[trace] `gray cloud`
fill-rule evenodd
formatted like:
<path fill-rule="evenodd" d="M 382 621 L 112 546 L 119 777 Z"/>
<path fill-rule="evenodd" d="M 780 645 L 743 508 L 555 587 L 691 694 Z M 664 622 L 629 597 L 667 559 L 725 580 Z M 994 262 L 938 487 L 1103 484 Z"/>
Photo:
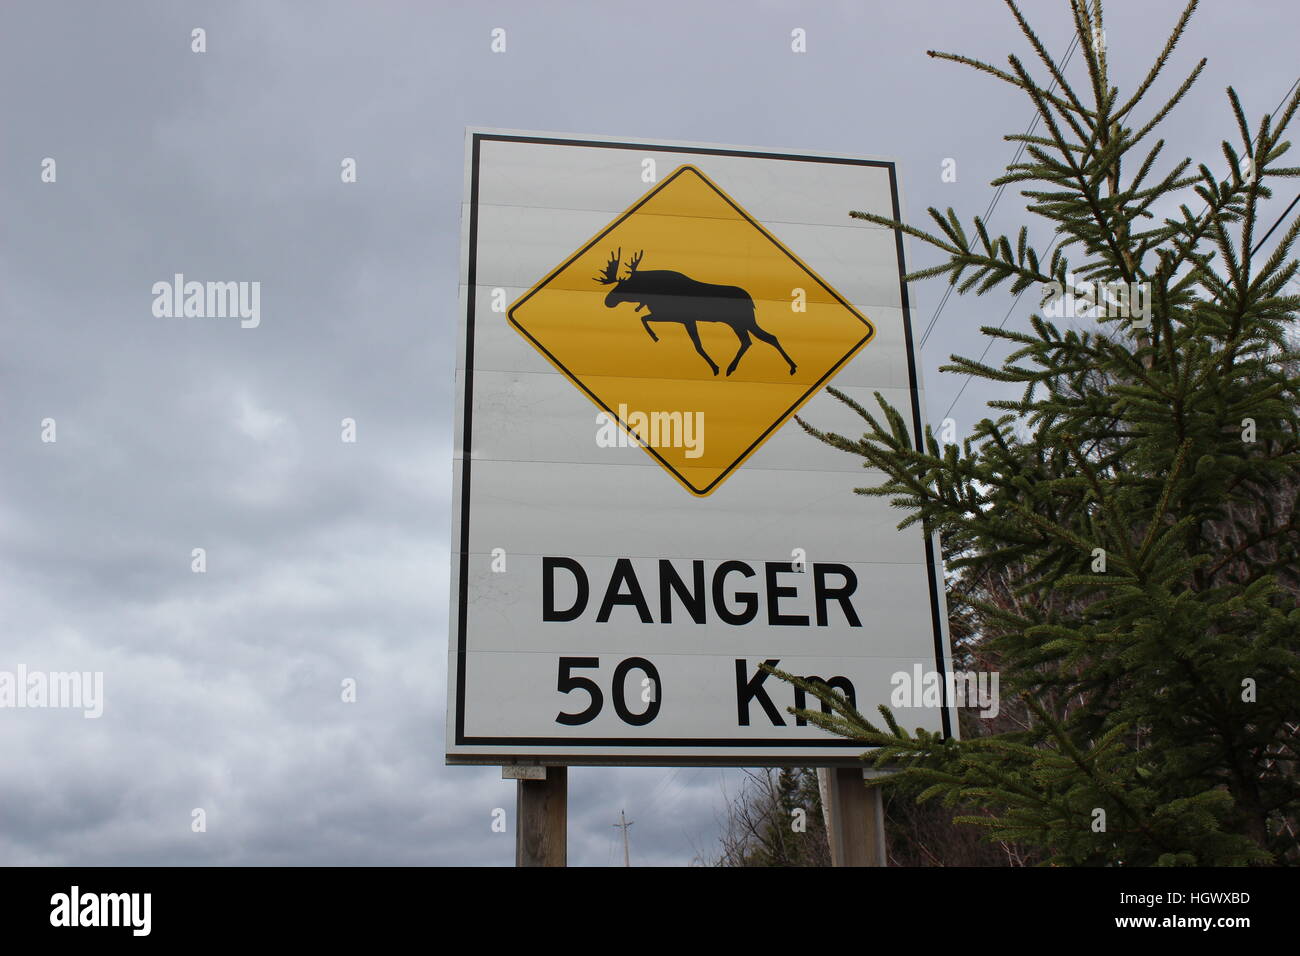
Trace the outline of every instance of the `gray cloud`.
<path fill-rule="evenodd" d="M 454 349 L 465 124 L 895 155 L 913 220 L 930 204 L 982 213 L 1010 148 L 999 137 L 1027 125 L 1027 104 L 994 84 L 923 56 L 930 46 L 994 58 L 1023 47 L 1000 5 L 934 0 L 909 4 L 660 3 L 364 4 L 8 3 L 0 13 L 0 222 L 0 395 L 0 668 L 104 670 L 106 705 L 99 721 L 68 711 L 0 711 L 0 742 L 8 769 L 0 793 L 0 859 L 16 864 L 511 864 L 513 837 L 490 832 L 492 808 L 513 809 L 513 786 L 494 770 L 442 764 Z M 735 771 L 577 768 L 571 772 L 570 861 L 590 866 L 619 862 L 617 811 L 629 811 L 635 863 L 680 865 L 713 848 L 724 787 Z M 1282 1 L 1204 9 L 1186 44 L 1213 57 L 1207 75 L 1169 126 L 1171 145 L 1211 161 L 1230 126 L 1220 90 L 1231 81 L 1255 115 L 1272 108 L 1292 80 L 1295 13 Z M 262 326 L 243 331 L 236 320 L 154 318 L 150 287 L 179 271 L 194 279 L 262 282 Z M 979 324 L 1000 322 L 1010 299 L 951 300 L 922 359 L 935 422 L 961 385 L 936 371 L 950 352 L 980 352 Z M 1120 62 L 1154 53 L 1180 5 L 1163 0 L 1110 11 L 1109 47 Z M 1062 50 L 1069 34 L 1059 9 L 1038 10 L 1049 47 Z M 943 289 L 929 283 L 914 288 L 917 326 L 926 324 Z M 1022 202 L 1009 192 L 993 220 L 1009 232 L 1021 221 Z M 809 54 L 787 52 L 791 27 L 808 30 Z M 490 55 L 488 31 L 506 27 L 510 52 Z M 358 159 L 359 183 L 339 184 L 342 157 Z M 207 29 L 208 53 L 188 52 L 192 27 Z M 57 185 L 38 182 L 44 156 L 58 161 Z M 338 441 L 342 417 L 357 419 L 357 444 Z M 958 183 L 939 181 L 941 160 L 958 159 Z M 44 417 L 58 420 L 58 443 L 38 440 Z M 358 703 L 340 702 L 340 681 L 357 679 Z M 961 408 L 975 409 L 993 393 L 972 386 Z M 208 573 L 190 573 L 194 547 L 207 549 Z M 207 810 L 207 833 L 190 832 L 194 807 Z"/>

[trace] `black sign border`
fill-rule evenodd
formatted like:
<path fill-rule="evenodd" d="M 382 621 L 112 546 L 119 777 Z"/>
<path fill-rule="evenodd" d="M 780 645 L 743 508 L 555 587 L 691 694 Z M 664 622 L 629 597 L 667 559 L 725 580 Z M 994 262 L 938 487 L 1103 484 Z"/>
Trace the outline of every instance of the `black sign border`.
<path fill-rule="evenodd" d="M 466 329 L 464 361 L 463 420 L 459 530 L 459 558 L 456 661 L 455 746 L 520 747 L 519 757 L 527 757 L 529 747 L 628 747 L 829 748 L 839 747 L 863 750 L 861 743 L 846 739 L 615 738 L 529 737 L 468 737 L 465 733 L 465 679 L 467 652 L 469 521 L 472 434 L 474 322 L 477 282 L 478 204 L 481 143 L 489 141 L 615 149 L 875 167 L 888 170 L 893 219 L 901 217 L 895 162 L 890 161 L 808 155 L 715 147 L 682 146 L 482 132 L 473 132 L 471 143 Z M 917 438 L 923 434 L 912 327 L 902 232 L 894 230 L 914 432 Z M 932 536 L 925 534 L 924 539 L 937 672 L 946 676 L 935 550 Z M 717 765 L 720 758 L 694 758 L 672 755 L 652 755 L 643 763 L 659 766 L 699 764 Z M 511 754 L 448 754 L 447 762 L 510 763 Z M 538 762 L 557 764 L 604 758 L 601 762 L 617 762 L 606 755 L 572 756 L 537 754 Z M 944 679 L 941 718 L 944 738 L 952 736 L 950 708 Z M 800 765 L 817 761 L 784 756 L 764 762 Z"/>

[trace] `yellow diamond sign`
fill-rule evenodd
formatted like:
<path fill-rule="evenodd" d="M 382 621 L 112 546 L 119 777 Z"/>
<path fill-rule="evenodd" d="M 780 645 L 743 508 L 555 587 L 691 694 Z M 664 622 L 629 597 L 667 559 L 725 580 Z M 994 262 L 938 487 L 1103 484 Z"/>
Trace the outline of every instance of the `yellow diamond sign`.
<path fill-rule="evenodd" d="M 514 303 L 508 313 L 511 324 L 628 435 L 695 496 L 710 495 L 874 336 L 873 324 L 696 167 L 683 164 Z"/>

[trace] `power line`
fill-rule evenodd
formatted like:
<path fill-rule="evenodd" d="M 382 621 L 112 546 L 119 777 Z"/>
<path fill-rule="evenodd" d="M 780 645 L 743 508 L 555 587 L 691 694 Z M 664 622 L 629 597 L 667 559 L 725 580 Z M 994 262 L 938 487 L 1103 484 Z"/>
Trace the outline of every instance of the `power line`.
<path fill-rule="evenodd" d="M 664 792 L 657 808 L 661 816 L 668 817 L 675 810 L 678 804 L 688 791 L 688 784 L 682 779 L 677 779 L 673 785 Z M 679 771 L 685 768 L 678 768 Z"/>
<path fill-rule="evenodd" d="M 1300 200 L 1300 192 L 1297 195 L 1264 235 L 1251 250 L 1251 256 L 1257 253 L 1264 243 L 1278 227 Z M 1292 94 L 1300 84 L 1300 77 L 1298 77 L 1269 116 L 1274 115 Z"/>
<path fill-rule="evenodd" d="M 1300 194 L 1299 192 L 1289 205 L 1251 251 L 1252 256 L 1257 253 L 1264 243 L 1278 227 L 1291 211 L 1300 201 Z"/>
<path fill-rule="evenodd" d="M 949 416 L 974 376 L 973 372 L 968 374 L 959 391 L 942 418 L 946 420 Z M 1010 317 L 1024 292 L 1023 288 L 1016 296 L 1010 308 L 1007 313 L 997 328 L 1002 329 Z M 978 361 L 982 363 L 992 345 L 994 339 L 990 337 Z M 1057 240 L 1054 237 L 1052 245 L 1048 249 L 1049 253 Z"/>
<path fill-rule="evenodd" d="M 661 792 L 666 793 L 673 780 L 679 775 L 683 767 L 677 767 L 670 773 L 663 776 L 647 798 L 647 802 L 652 805 Z"/>
<path fill-rule="evenodd" d="M 920 337 L 919 348 L 924 347 L 944 308 L 955 287 L 955 284 L 949 284 L 932 318 Z M 987 224 L 1007 185 L 1004 183 L 998 186 L 982 220 Z M 1072 39 L 1060 68 L 1060 72 L 1064 71 L 1077 47 L 1079 40 L 1077 32 Z M 1029 136 L 1033 134 L 1041 119 L 1041 114 L 1036 112 L 1024 135 Z M 1010 165 L 1015 165 L 1023 156 L 1027 143 L 1022 140 L 1019 145 Z M 1054 77 L 1047 95 L 1054 93 L 1059 81 Z"/>
<path fill-rule="evenodd" d="M 1287 209 L 1259 242 L 1252 251 L 1252 256 L 1287 215 L 1300 199 L 1300 193 Z M 974 376 L 973 372 L 967 374 L 966 378 L 954 399 L 944 414 L 943 419 L 947 419 Z M 1300 77 L 1298 77 L 1281 99 L 1273 111 L 1268 114 L 1271 118 L 1285 103 L 1300 83 Z M 1023 288 L 1015 297 L 1007 313 L 997 328 L 1001 330 L 1009 319 L 1025 290 Z M 993 343 L 994 339 L 990 337 L 977 362 L 982 364 Z M 1059 236 L 1055 236 L 1043 257 L 1048 255 L 1055 246 Z M 1207 202 L 1205 209 L 1210 208 Z"/>

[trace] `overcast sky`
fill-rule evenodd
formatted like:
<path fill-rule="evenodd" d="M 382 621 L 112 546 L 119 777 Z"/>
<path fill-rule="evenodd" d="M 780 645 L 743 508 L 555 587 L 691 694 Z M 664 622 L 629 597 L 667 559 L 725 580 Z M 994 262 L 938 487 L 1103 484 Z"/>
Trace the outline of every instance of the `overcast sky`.
<path fill-rule="evenodd" d="M 924 55 L 932 47 L 1004 63 L 1008 51 L 1033 58 L 1004 7 L 993 0 L 810 2 L 235 3 L 3 2 L 0 23 L 0 671 L 103 671 L 103 717 L 68 710 L 0 709 L 0 864 L 512 864 L 514 835 L 491 832 L 493 808 L 513 810 L 514 788 L 496 769 L 443 766 L 454 357 L 465 126 L 469 125 L 887 156 L 898 159 L 907 215 L 918 222 L 930 204 L 982 215 L 1013 148 L 1000 138 L 1029 124 L 1029 103 L 995 81 Z M 1168 92 L 1201 54 L 1211 58 L 1205 74 L 1164 130 L 1170 153 L 1224 168 L 1217 143 L 1234 129 L 1222 90 L 1233 83 L 1253 119 L 1273 109 L 1296 77 L 1294 0 L 1206 0 L 1158 93 Z M 736 789 L 735 771 L 577 768 L 570 772 L 570 863 L 601 866 L 617 859 L 613 822 L 627 809 L 634 862 L 679 865 L 714 849 L 725 788 Z M 932 423 L 941 420 L 962 382 L 937 370 L 950 353 L 981 354 L 980 325 L 1001 323 L 1012 301 L 999 292 L 948 302 L 921 357 Z M 261 282 L 260 321 L 156 318 L 151 287 L 173 277 Z M 1181 9 L 1181 0 L 1110 3 L 1107 48 L 1123 91 L 1146 69 Z M 1070 36 L 1064 2 L 1026 2 L 1050 50 L 1064 52 Z M 944 287 L 934 281 L 913 286 L 917 332 L 931 320 Z M 974 384 L 952 414 L 965 432 L 995 392 Z M 1008 191 L 991 220 L 1009 234 L 1026 220 L 1021 199 Z M 340 182 L 342 158 L 356 158 L 358 182 Z M 357 420 L 357 443 L 340 442 L 342 418 Z M 793 28 L 807 31 L 807 53 L 790 52 Z M 192 549 L 206 548 L 207 573 L 192 573 Z M 1024 328 L 1029 298 L 1012 310 L 1007 324 Z M 190 52 L 193 28 L 206 29 L 206 53 Z M 506 29 L 506 53 L 489 50 L 494 27 Z M 44 158 L 56 160 L 56 182 L 40 181 Z M 957 182 L 941 181 L 944 159 L 956 159 Z M 346 678 L 357 681 L 356 703 L 339 699 Z M 207 832 L 192 832 L 193 809 L 205 810 Z M 42 441 L 42 420 L 55 420 L 57 442 Z M 910 265 L 933 261 L 913 245 Z"/>

